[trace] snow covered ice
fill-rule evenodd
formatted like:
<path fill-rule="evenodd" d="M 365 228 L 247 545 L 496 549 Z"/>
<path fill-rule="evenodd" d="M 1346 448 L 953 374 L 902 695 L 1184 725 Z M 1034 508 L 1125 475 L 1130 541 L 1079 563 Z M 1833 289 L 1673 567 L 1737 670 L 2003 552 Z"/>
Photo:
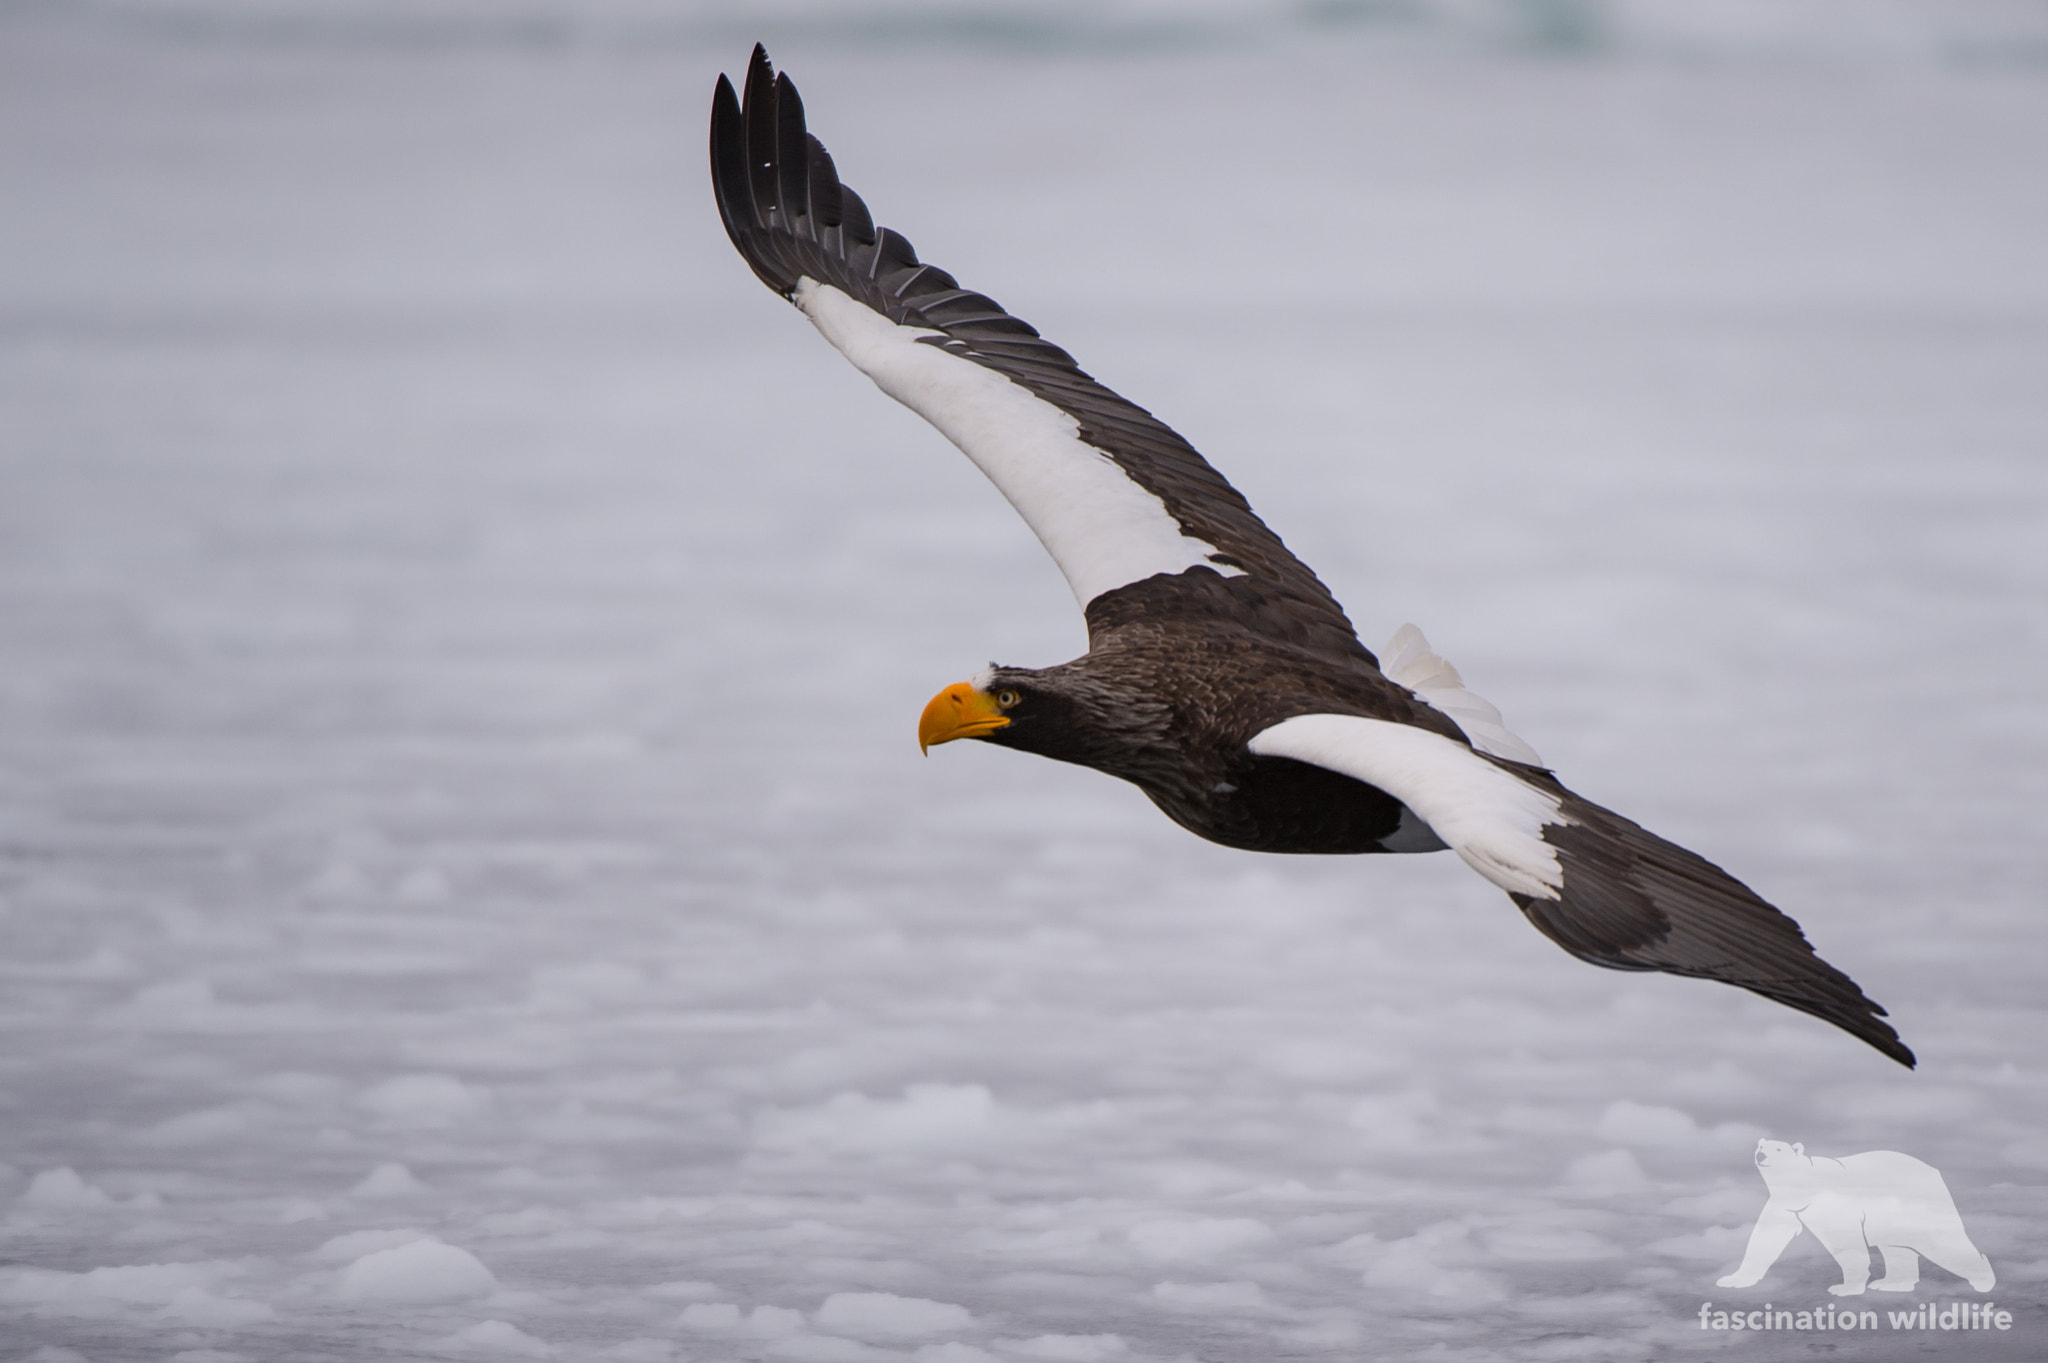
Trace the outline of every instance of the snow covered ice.
<path fill-rule="evenodd" d="M 1030 9 L 776 5 L 773 10 L 179 3 L 10 7 L 0 43 L 0 1359 L 467 1359 L 1063 1361 L 1785 1357 L 1792 1342 L 1700 1330 L 1699 1304 L 1817 1306 L 1840 1274 L 1808 1235 L 1753 1289 L 1721 1289 L 1765 1197 L 1749 1154 L 1764 1135 L 1827 1155 L 1895 1148 L 1940 1169 L 2015 1326 L 1940 1338 L 1942 1357 L 2027 1360 L 2048 1351 L 2047 921 L 2048 191 L 2042 21 L 2019 4 L 1411 6 L 1400 23 L 1275 3 Z M 760 36 L 801 83 L 814 124 L 879 217 L 1188 435 L 1335 590 L 1373 646 L 1411 619 L 1575 788 L 1728 867 L 1800 920 L 1821 951 L 1885 1005 L 1923 1063 L 1911 1074 L 1828 1026 L 1728 988 L 1581 966 L 1454 858 L 1261 859 L 1200 843 L 1097 774 L 963 744 L 918 757 L 918 708 L 988 659 L 1043 666 L 1084 644 L 1060 574 L 976 471 L 753 280 L 719 231 L 703 164 L 709 89 Z M 1921 1357 L 1927 1336 L 1889 1330 L 1826 1341 L 1856 1359 Z M 1985 1300 L 1931 1265 L 1907 1303 Z"/>

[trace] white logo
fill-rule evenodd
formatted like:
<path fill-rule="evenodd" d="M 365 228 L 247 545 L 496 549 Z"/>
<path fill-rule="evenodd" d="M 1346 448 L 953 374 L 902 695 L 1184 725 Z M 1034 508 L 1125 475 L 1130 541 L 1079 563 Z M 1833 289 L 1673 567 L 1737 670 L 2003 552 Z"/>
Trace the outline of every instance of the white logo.
<path fill-rule="evenodd" d="M 1872 1151 L 1835 1158 L 1807 1156 L 1802 1145 L 1761 1139 L 1754 1158 L 1770 1194 L 1752 1232 L 1740 1267 L 1717 1283 L 1723 1287 L 1747 1287 L 1758 1283 L 1802 1228 L 1811 1231 L 1841 1266 L 1842 1281 L 1828 1290 L 1836 1296 L 1861 1295 L 1867 1288 L 1896 1292 L 1912 1291 L 1918 1281 L 1921 1256 L 1968 1281 L 1977 1292 L 1988 1292 L 1996 1283 L 1991 1264 L 1970 1240 L 1939 1171 L 1914 1157 L 1892 1151 Z M 1870 1248 L 1883 1253 L 1884 1275 L 1870 1282 Z"/>

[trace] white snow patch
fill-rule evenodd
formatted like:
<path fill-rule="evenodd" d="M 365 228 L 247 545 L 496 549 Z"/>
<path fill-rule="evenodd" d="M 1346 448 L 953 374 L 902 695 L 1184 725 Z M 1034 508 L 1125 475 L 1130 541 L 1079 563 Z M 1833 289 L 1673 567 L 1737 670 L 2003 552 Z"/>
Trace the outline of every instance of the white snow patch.
<path fill-rule="evenodd" d="M 1153 1261 L 1171 1263 L 1204 1260 L 1230 1255 L 1270 1241 L 1274 1233 L 1265 1223 L 1251 1218 L 1189 1218 L 1150 1221 L 1134 1226 L 1128 1233 L 1130 1241 L 1140 1254 Z"/>
<path fill-rule="evenodd" d="M 94 1314 L 96 1304 L 169 1306 L 190 1289 L 204 1289 L 240 1272 L 237 1265 L 220 1261 L 187 1262 L 97 1267 L 80 1273 L 27 1267 L 0 1269 L 0 1301 Z"/>
<path fill-rule="evenodd" d="M 2035 1134 L 2022 1137 L 2007 1144 L 2000 1152 L 2000 1158 L 2007 1163 L 2033 1169 L 2048 1169 L 2048 1136 Z"/>
<path fill-rule="evenodd" d="M 1266 1066 L 1291 1079 L 1316 1083 L 1351 1082 L 1383 1072 L 1393 1066 L 1393 1060 L 1382 1051 L 1360 1041 L 1347 1042 L 1318 1037 L 1294 1037 L 1271 1046 L 1261 1059 Z"/>
<path fill-rule="evenodd" d="M 85 1181 L 69 1165 L 38 1172 L 17 1199 L 21 1204 L 42 1208 L 82 1209 L 110 1206 L 113 1200 L 104 1190 Z"/>
<path fill-rule="evenodd" d="M 1484 1305 L 1504 1300 L 1507 1294 L 1498 1279 L 1468 1267 L 1484 1257 L 1472 1240 L 1471 1227 L 1459 1221 L 1443 1221 L 1421 1228 L 1412 1235 L 1381 1245 L 1374 1245 L 1363 1279 L 1365 1286 L 1388 1293 L 1409 1294 L 1464 1305 Z"/>
<path fill-rule="evenodd" d="M 127 955 L 103 943 L 83 958 L 56 962 L 10 961 L 0 965 L 0 976 L 16 978 L 51 980 L 115 980 L 127 978 L 137 973 L 132 961 Z M 5 901 L 0 899 L 0 917 L 5 917 Z"/>
<path fill-rule="evenodd" d="M 149 985 L 136 992 L 130 1000 L 130 1007 L 138 1011 L 163 1014 L 177 1014 L 212 1008 L 216 1002 L 213 986 L 206 979 L 182 979 Z"/>
<path fill-rule="evenodd" d="M 1420 1088 L 1364 1096 L 1354 1101 L 1345 1114 L 1349 1125 L 1364 1135 L 1369 1146 L 1385 1149 L 1415 1149 L 1431 1141 L 1426 1119 L 1436 1114 L 1438 1103 L 1434 1092 Z"/>
<path fill-rule="evenodd" d="M 349 1190 L 350 1197 L 369 1199 L 380 1199 L 406 1197 L 423 1192 L 426 1188 L 403 1163 L 387 1162 L 379 1165 Z"/>
<path fill-rule="evenodd" d="M 743 1319 L 741 1309 L 737 1304 L 728 1302 L 696 1302 L 686 1306 L 677 1318 L 677 1324 L 687 1329 L 710 1333 L 725 1333 L 739 1330 Z"/>
<path fill-rule="evenodd" d="M 376 1251 L 394 1248 L 430 1238 L 429 1233 L 421 1229 L 401 1228 L 397 1229 L 368 1229 L 349 1233 L 329 1239 L 313 1251 L 313 1257 L 324 1263 L 348 1263 Z"/>
<path fill-rule="evenodd" d="M 1565 1183 L 1575 1191 L 1597 1196 L 1614 1195 L 1638 1191 L 1648 1187 L 1650 1181 L 1632 1152 L 1626 1149 L 1615 1149 L 1581 1156 L 1570 1163 L 1564 1174 Z"/>
<path fill-rule="evenodd" d="M 1834 1122 L 1871 1126 L 1886 1124 L 1952 1125 L 1973 1119 L 1986 1102 L 1983 1091 L 1954 1084 L 1903 1087 L 1892 1083 L 1833 1086 L 1817 1097 Z"/>
<path fill-rule="evenodd" d="M 268 1074 L 254 1080 L 251 1085 L 253 1091 L 265 1097 L 303 1109 L 325 1108 L 347 1088 L 342 1081 L 330 1075 L 293 1070 L 287 1070 Z"/>
<path fill-rule="evenodd" d="M 175 1146 L 206 1145 L 230 1140 L 243 1136 L 251 1126 L 251 1113 L 262 1115 L 265 1111 L 261 1104 L 227 1105 L 181 1114 L 157 1123 L 142 1134 L 149 1143 Z"/>
<path fill-rule="evenodd" d="M 551 966 L 532 972 L 532 1000 L 535 1006 L 552 1011 L 581 1011 L 635 995 L 647 987 L 647 978 L 644 971 L 626 963 L 606 960 L 594 960 L 567 966 Z"/>
<path fill-rule="evenodd" d="M 488 1268 L 467 1251 L 430 1237 L 388 1249 L 378 1250 L 360 1257 L 343 1272 L 337 1289 L 346 1300 L 409 1304 L 458 1301 L 486 1295 L 496 1290 L 496 1280 Z"/>
<path fill-rule="evenodd" d="M 327 1219 L 329 1215 L 327 1208 L 317 1200 L 304 1197 L 286 1197 L 276 1204 L 275 1218 L 281 1224 L 293 1224 Z"/>
<path fill-rule="evenodd" d="M 1763 1189 L 1728 1185 L 1698 1195 L 1673 1199 L 1663 1204 L 1663 1209 L 1670 1214 L 1703 1221 L 1718 1222 L 1725 1220 L 1753 1221 L 1766 1200 Z"/>
<path fill-rule="evenodd" d="M 1595 1126 L 1594 1135 L 1605 1143 L 1622 1146 L 1744 1150 L 1764 1134 L 1761 1129 L 1729 1122 L 1704 1130 L 1691 1115 L 1676 1107 L 1642 1104 L 1623 1099 L 1609 1103 Z"/>
<path fill-rule="evenodd" d="M 453 1125 L 472 1115 L 485 1101 L 487 1094 L 448 1074 L 427 1073 L 398 1076 L 371 1087 L 359 1099 L 361 1105 L 402 1126 L 425 1127 L 444 1127 Z"/>
<path fill-rule="evenodd" d="M 394 890 L 394 897 L 400 904 L 419 905 L 436 905 L 447 901 L 450 895 L 450 886 L 445 873 L 435 867 L 419 867 L 408 871 L 400 880 Z"/>
<path fill-rule="evenodd" d="M 595 1357 L 615 1363 L 675 1363 L 679 1358 L 678 1346 L 667 1340 L 643 1336 L 619 1342 L 599 1352 Z"/>
<path fill-rule="evenodd" d="M 187 1325 L 211 1328 L 235 1328 L 276 1319 L 277 1312 L 267 1303 L 245 1299 L 216 1296 L 203 1287 L 194 1285 L 181 1290 L 165 1309 L 165 1318 Z"/>
<path fill-rule="evenodd" d="M 766 1149 L 806 1148 L 871 1153 L 921 1152 L 937 1148 L 977 1144 L 991 1135 L 996 1111 L 993 1095 L 984 1085 L 910 1084 L 898 1100 L 876 1099 L 860 1093 L 839 1093 L 813 1109 L 767 1110 L 756 1119 L 756 1144 Z"/>
<path fill-rule="evenodd" d="M 911 1355 L 915 1363 L 1001 1363 L 996 1355 L 978 1347 L 958 1341 L 950 1341 L 942 1343 L 922 1345 Z"/>
<path fill-rule="evenodd" d="M 1610 1240 L 1581 1228 L 1550 1223 L 1557 1214 L 1553 1210 L 1548 1217 L 1532 1216 L 1522 1224 L 1488 1229 L 1481 1238 L 1490 1257 L 1513 1262 L 1539 1263 L 1584 1262 L 1612 1257 L 1620 1253 L 1620 1247 Z"/>
<path fill-rule="evenodd" d="M 1105 1333 L 1088 1335 L 1064 1334 L 1045 1334 L 1023 1339 L 999 1339 L 993 1342 L 1003 1351 L 1028 1357 L 1055 1360 L 1059 1363 L 1093 1363 L 1121 1357 L 1129 1352 L 1129 1346 L 1121 1335 Z"/>
<path fill-rule="evenodd" d="M 819 1329 L 863 1339 L 886 1340 L 912 1339 L 966 1329 L 973 1325 L 973 1315 L 964 1307 L 938 1301 L 879 1292 L 842 1292 L 829 1295 L 815 1312 L 814 1320 Z"/>
<path fill-rule="evenodd" d="M 766 1304 L 758 1305 L 749 1313 L 743 1313 L 738 1304 L 727 1302 L 697 1302 L 685 1307 L 676 1319 L 679 1326 L 699 1333 L 720 1334 L 743 1333 L 762 1338 L 778 1338 L 804 1333 L 805 1317 L 801 1311 Z"/>
<path fill-rule="evenodd" d="M 746 1327 L 749 1333 L 766 1338 L 778 1338 L 802 1333 L 806 1327 L 802 1311 L 770 1305 L 757 1305 L 747 1318 Z"/>
<path fill-rule="evenodd" d="M 1348 1312 L 1326 1310 L 1318 1314 L 1321 1318 L 1304 1325 L 1294 1326 L 1281 1331 L 1281 1337 L 1294 1342 L 1330 1350 L 1353 1350 L 1365 1336 L 1363 1326 L 1356 1316 Z"/>
<path fill-rule="evenodd" d="M 436 1341 L 438 1351 L 457 1353 L 482 1353 L 492 1357 L 535 1358 L 540 1359 L 552 1357 L 555 1352 L 548 1343 L 519 1329 L 508 1321 L 491 1319 L 466 1327 Z"/>
<path fill-rule="evenodd" d="M 1646 1248 L 1655 1253 L 1700 1263 L 1733 1263 L 1740 1259 L 1748 1243 L 1750 1228 L 1745 1225 L 1722 1226 L 1716 1225 L 1691 1234 L 1661 1238 L 1648 1244 Z"/>
<path fill-rule="evenodd" d="M 1155 1300 L 1173 1308 L 1202 1312 L 1254 1312 L 1266 1309 L 1270 1306 L 1262 1287 L 1251 1281 L 1235 1280 L 1206 1283 L 1186 1283 L 1163 1281 L 1153 1285 L 1152 1295 Z"/>
<path fill-rule="evenodd" d="M 897 1351 L 878 1348 L 849 1339 L 826 1335 L 796 1334 L 770 1341 L 764 1351 L 767 1357 L 792 1363 L 901 1363 L 905 1356 Z"/>

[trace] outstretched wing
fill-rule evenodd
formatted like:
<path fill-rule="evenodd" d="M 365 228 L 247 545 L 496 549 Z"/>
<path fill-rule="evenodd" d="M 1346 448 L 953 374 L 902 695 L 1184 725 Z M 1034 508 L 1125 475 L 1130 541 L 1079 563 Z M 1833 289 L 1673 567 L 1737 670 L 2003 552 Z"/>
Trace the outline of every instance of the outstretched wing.
<path fill-rule="evenodd" d="M 1066 353 L 984 295 L 962 289 L 947 272 L 919 262 L 905 237 L 874 224 L 860 197 L 838 180 L 830 154 L 807 132 L 797 89 L 755 47 L 741 104 L 725 76 L 716 85 L 711 124 L 711 165 L 718 206 L 732 242 L 763 282 L 795 303 L 836 347 L 889 394 L 919 412 L 967 454 L 1016 508 L 1058 564 L 1095 631 L 1133 612 L 1165 609 L 1155 578 L 1183 578 L 1205 609 L 1221 603 L 1258 627 L 1296 642 L 1368 657 L 1339 605 L 1309 568 L 1293 556 L 1232 486 L 1171 428 L 1095 381 Z M 1103 602 L 1112 592 L 1146 582 L 1144 601 Z"/>
<path fill-rule="evenodd" d="M 1403 802 L 1472 867 L 1504 889 L 1539 930 L 1579 959 L 1613 969 L 1664 972 L 1728 982 L 1831 1022 L 1910 1068 L 1916 1061 L 1876 1005 L 1846 976 L 1817 956 L 1796 923 L 1712 863 L 1565 789 L 1545 770 L 1493 759 L 1421 728 L 1348 715 L 1316 714 L 1293 717 L 1262 731 L 1248 744 L 1254 753 L 1311 763 L 1373 785 Z"/>

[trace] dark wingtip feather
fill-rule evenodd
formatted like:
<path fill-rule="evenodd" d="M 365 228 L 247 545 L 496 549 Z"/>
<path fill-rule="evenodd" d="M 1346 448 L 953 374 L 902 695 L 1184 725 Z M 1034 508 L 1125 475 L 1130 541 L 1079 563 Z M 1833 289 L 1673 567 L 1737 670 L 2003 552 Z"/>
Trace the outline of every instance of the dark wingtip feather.
<path fill-rule="evenodd" d="M 1544 839 L 1556 849 L 1564 877 L 1561 900 L 1511 896 L 1534 926 L 1576 958 L 1611 969 L 1659 971 L 1732 984 L 1835 1025 L 1910 1069 L 1917 1059 L 1884 1019 L 1887 1013 L 1849 977 L 1818 956 L 1797 923 L 1715 865 L 1552 783 L 1569 823 L 1545 827 Z"/>
<path fill-rule="evenodd" d="M 809 171 L 808 200 L 814 220 L 813 235 L 841 226 L 843 219 L 843 196 L 832 157 L 817 137 L 806 134 L 806 149 Z"/>
<path fill-rule="evenodd" d="M 729 79 L 721 73 L 714 91 L 709 140 L 710 161 L 716 202 L 724 225 L 737 246 L 743 225 L 747 230 L 758 226 L 746 180 L 743 135 L 740 125 L 741 111 L 737 95 Z"/>
<path fill-rule="evenodd" d="M 775 227 L 779 185 L 775 167 L 777 120 L 776 80 L 763 46 L 757 44 L 746 76 L 742 109 L 743 117 L 745 161 L 756 212 L 764 230 Z"/>
<path fill-rule="evenodd" d="M 721 73 L 714 91 L 709 140 L 709 150 L 715 201 L 725 230 L 736 249 L 763 282 L 786 297 L 795 286 L 797 279 L 778 267 L 756 198 L 748 161 L 745 115 L 731 81 Z"/>
<path fill-rule="evenodd" d="M 801 97 L 787 74 L 782 72 L 775 80 L 775 171 L 781 228 L 803 241 L 816 241 L 817 232 L 811 209 L 811 180 L 808 150 L 809 146 Z"/>

